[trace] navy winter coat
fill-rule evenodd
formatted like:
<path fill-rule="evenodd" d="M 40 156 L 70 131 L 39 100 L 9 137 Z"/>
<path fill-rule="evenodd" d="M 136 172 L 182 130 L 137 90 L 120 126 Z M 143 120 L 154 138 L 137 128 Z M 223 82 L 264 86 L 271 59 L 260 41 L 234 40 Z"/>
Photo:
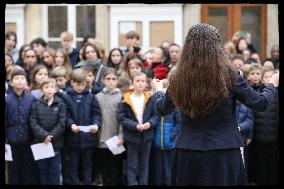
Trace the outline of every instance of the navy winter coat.
<path fill-rule="evenodd" d="M 243 139 L 239 131 L 236 116 L 236 107 L 235 102 L 236 98 L 242 103 L 254 110 L 264 111 L 273 97 L 274 99 L 276 95 L 276 89 L 273 84 L 269 84 L 262 94 L 258 94 L 255 90 L 251 88 L 249 84 L 243 77 L 238 74 L 236 84 L 225 101 L 214 111 L 202 117 L 193 119 L 182 113 L 182 118 L 180 130 L 177 137 L 177 143 L 176 147 L 185 149 L 206 151 L 209 150 L 238 148 L 244 145 Z M 166 114 L 171 112 L 174 110 L 175 106 L 168 92 L 165 93 L 159 92 L 154 94 L 156 99 L 162 97 L 157 103 L 158 111 L 162 114 Z"/>
<path fill-rule="evenodd" d="M 241 131 L 241 135 L 243 136 L 244 140 L 244 141 L 248 138 L 252 139 L 252 133 L 254 120 L 253 115 L 253 111 L 249 108 L 247 107 L 243 104 L 237 102 L 236 107 L 236 113 L 238 125 L 240 127 Z"/>
<path fill-rule="evenodd" d="M 65 141 L 67 146 L 72 146 L 76 147 L 85 148 L 93 147 L 97 145 L 97 133 L 93 133 L 89 132 L 86 133 L 81 131 L 78 133 L 73 132 L 70 125 L 75 124 L 78 126 L 87 126 L 97 124 L 101 128 L 101 112 L 98 101 L 97 101 L 95 96 L 85 89 L 82 93 L 83 94 L 79 94 L 71 87 L 67 89 L 66 94 L 63 94 L 63 98 L 67 106 L 67 129 L 65 137 Z"/>
<path fill-rule="evenodd" d="M 149 92 L 144 91 L 145 98 L 144 102 L 143 123 L 149 122 L 150 124 L 150 128 L 142 132 L 141 132 L 136 129 L 136 125 L 138 124 L 138 121 L 135 115 L 135 113 L 133 105 L 130 98 L 130 94 L 134 91 L 131 91 L 124 94 L 122 103 L 119 104 L 119 109 L 118 116 L 120 124 L 123 126 L 123 134 L 124 140 L 130 142 L 138 144 L 140 144 L 147 141 L 152 141 L 154 137 L 154 129 L 158 122 L 159 117 L 155 108 L 153 98 L 151 97 Z"/>
<path fill-rule="evenodd" d="M 25 91 L 19 96 L 13 91 L 12 92 L 8 94 L 5 98 L 5 136 L 6 134 L 7 143 L 21 143 L 32 142 L 32 132 L 30 128 L 29 121 L 30 114 L 32 105 L 36 100 L 33 95 L 30 94 Z"/>

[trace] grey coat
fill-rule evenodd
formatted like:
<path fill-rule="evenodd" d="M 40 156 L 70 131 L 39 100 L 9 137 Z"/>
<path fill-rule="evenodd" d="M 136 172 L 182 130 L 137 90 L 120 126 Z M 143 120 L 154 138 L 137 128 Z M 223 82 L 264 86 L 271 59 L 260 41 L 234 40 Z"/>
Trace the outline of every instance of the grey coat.
<path fill-rule="evenodd" d="M 117 115 L 118 109 L 118 105 L 121 101 L 122 99 L 122 95 L 119 89 L 117 89 L 113 92 L 111 93 L 105 88 L 104 87 L 103 91 L 97 94 L 96 97 L 99 103 L 102 115 L 102 125 L 100 131 L 99 129 L 98 138 L 98 147 L 101 148 L 107 148 L 106 144 L 104 142 L 115 135 L 118 135 L 121 139 L 122 137 L 122 127 L 119 123 Z"/>

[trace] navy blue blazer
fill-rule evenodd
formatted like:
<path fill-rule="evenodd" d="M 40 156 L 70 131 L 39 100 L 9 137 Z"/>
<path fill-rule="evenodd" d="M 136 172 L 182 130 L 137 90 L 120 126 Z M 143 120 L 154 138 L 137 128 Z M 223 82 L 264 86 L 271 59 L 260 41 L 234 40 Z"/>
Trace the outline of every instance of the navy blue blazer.
<path fill-rule="evenodd" d="M 242 137 L 239 131 L 236 116 L 236 108 L 235 99 L 237 98 L 241 102 L 253 110 L 264 111 L 270 102 L 271 98 L 275 98 L 276 93 L 276 89 L 273 84 L 269 84 L 267 88 L 260 94 L 250 87 L 249 83 L 244 78 L 238 74 L 236 84 L 225 101 L 214 111 L 199 118 L 192 119 L 183 113 L 182 114 L 180 131 L 177 135 L 177 141 L 176 148 L 205 151 L 209 150 L 224 149 L 238 148 L 244 145 Z M 156 92 L 154 95 L 156 105 L 160 114 L 164 115 L 169 113 L 174 110 L 175 106 L 168 92 L 165 93 L 161 92 Z"/>

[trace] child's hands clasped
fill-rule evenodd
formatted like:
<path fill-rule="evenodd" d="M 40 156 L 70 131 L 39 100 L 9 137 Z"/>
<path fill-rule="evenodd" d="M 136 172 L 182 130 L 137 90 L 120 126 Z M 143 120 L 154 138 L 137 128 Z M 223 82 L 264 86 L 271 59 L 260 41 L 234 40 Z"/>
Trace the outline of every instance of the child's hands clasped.
<path fill-rule="evenodd" d="M 136 127 L 138 131 L 143 132 L 145 130 L 149 129 L 150 128 L 150 124 L 151 123 L 147 122 L 143 124 L 137 124 Z"/>

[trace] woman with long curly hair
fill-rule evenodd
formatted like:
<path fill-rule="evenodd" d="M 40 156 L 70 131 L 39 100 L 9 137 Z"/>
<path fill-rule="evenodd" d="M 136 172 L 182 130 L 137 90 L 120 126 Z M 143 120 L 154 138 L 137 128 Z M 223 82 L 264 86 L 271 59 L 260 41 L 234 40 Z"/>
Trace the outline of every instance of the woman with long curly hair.
<path fill-rule="evenodd" d="M 162 82 L 156 79 L 152 80 L 152 88 L 158 92 L 154 93 L 155 101 L 158 110 L 161 115 L 167 114 L 173 111 L 176 106 L 182 111 L 181 125 L 177 134 L 177 174 L 176 185 L 242 185 L 246 184 L 244 167 L 241 155 L 240 148 L 244 143 L 239 131 L 236 118 L 235 105 L 235 98 L 252 109 L 257 110 L 265 110 L 271 98 L 275 97 L 279 81 L 279 73 L 275 74 L 271 79 L 269 84 L 262 94 L 260 94 L 254 91 L 250 86 L 230 64 L 229 59 L 220 41 L 220 34 L 216 28 L 208 24 L 197 24 L 190 28 L 184 46 L 180 61 L 176 71 L 171 74 L 168 89 L 166 93 L 162 92 Z"/>

